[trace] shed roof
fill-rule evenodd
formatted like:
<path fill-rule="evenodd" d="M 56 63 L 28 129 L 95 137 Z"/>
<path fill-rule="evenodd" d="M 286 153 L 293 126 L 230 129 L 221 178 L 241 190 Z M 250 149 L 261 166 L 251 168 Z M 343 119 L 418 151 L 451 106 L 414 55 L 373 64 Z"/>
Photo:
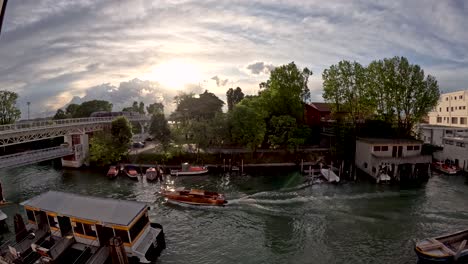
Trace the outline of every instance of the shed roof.
<path fill-rule="evenodd" d="M 331 111 L 330 106 L 330 104 L 322 102 L 313 102 L 311 103 L 310 104 L 310 105 L 318 110 L 318 111 L 323 112 L 329 112 Z"/>
<path fill-rule="evenodd" d="M 60 215 L 64 215 L 89 220 L 91 220 L 120 225 L 127 226 L 147 207 L 147 203 L 106 198 L 92 197 L 69 193 L 54 191 L 49 191 L 21 203 L 21 205 L 37 208 L 45 211 L 54 212 Z"/>
<path fill-rule="evenodd" d="M 358 138 L 357 141 L 360 141 L 372 144 L 422 144 L 423 142 L 419 140 L 412 139 L 408 139 L 388 138 Z"/>

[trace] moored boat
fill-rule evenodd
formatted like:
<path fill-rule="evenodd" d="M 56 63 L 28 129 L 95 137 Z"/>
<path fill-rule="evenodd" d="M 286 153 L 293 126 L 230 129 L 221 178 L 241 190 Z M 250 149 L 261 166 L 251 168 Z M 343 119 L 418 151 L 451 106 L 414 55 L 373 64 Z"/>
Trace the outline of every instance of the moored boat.
<path fill-rule="evenodd" d="M 451 234 L 441 236 L 433 238 L 424 239 L 416 244 L 414 249 L 419 259 L 423 263 L 468 263 L 468 247 L 467 243 L 468 237 L 468 229 L 462 231 Z"/>
<path fill-rule="evenodd" d="M 440 172 L 445 173 L 443 174 L 453 175 L 457 174 L 460 170 L 459 168 L 453 165 L 449 165 L 439 161 L 432 163 L 432 168 Z"/>
<path fill-rule="evenodd" d="M 183 163 L 182 166 L 183 167 L 179 170 L 171 170 L 170 173 L 172 175 L 184 176 L 195 175 L 200 175 L 208 173 L 208 168 L 204 166 L 191 166 L 191 165 L 187 163 Z"/>
<path fill-rule="evenodd" d="M 227 203 L 227 201 L 224 196 L 225 195 L 215 192 L 211 192 L 202 190 L 194 189 L 190 190 L 182 188 L 176 188 L 178 189 L 163 190 L 162 195 L 168 199 L 179 202 L 184 203 L 195 205 L 223 205 Z"/>
<path fill-rule="evenodd" d="M 117 170 L 116 166 L 110 166 L 110 167 L 107 173 L 107 177 L 110 179 L 114 179 L 116 178 L 118 174 L 118 170 Z"/>
<path fill-rule="evenodd" d="M 162 179 L 162 175 L 163 173 L 162 171 L 159 167 L 157 168 L 152 167 L 147 169 L 145 175 L 147 180 L 149 181 L 153 181 L 159 179 L 163 180 Z"/>
<path fill-rule="evenodd" d="M 130 260 L 145 263 L 155 261 L 165 247 L 164 233 L 161 225 L 149 222 L 148 213 L 149 208 L 147 204 L 139 202 L 84 196 L 68 193 L 49 191 L 26 201 L 20 204 L 25 208 L 28 221 L 28 225 L 21 230 L 27 231 L 17 243 L 2 247 L 0 257 L 4 263 L 110 263 L 112 255 L 118 250 L 120 257 L 126 257 Z M 120 241 L 119 247 L 112 246 L 114 240 Z"/>
<path fill-rule="evenodd" d="M 134 180 L 138 180 L 139 173 L 137 172 L 135 168 L 130 167 L 124 170 L 126 174 L 130 179 Z"/>
<path fill-rule="evenodd" d="M 331 183 L 333 182 L 337 183 L 341 180 L 340 179 L 333 171 L 334 170 L 328 169 L 323 169 L 324 168 L 320 169 L 320 171 L 321 175 L 329 182 Z"/>

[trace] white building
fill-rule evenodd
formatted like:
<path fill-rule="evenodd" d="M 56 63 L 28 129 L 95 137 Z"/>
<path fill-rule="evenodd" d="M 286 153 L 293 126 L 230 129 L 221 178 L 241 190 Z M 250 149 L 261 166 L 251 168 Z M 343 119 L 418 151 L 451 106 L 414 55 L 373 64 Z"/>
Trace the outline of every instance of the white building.
<path fill-rule="evenodd" d="M 429 166 L 433 158 L 428 155 L 421 155 L 422 142 L 417 140 L 405 139 L 393 139 L 371 138 L 361 138 L 356 141 L 355 166 L 371 176 L 378 181 L 383 174 L 387 174 L 393 179 L 398 181 L 407 179 L 427 177 L 429 172 Z"/>
<path fill-rule="evenodd" d="M 442 94 L 441 95 L 437 105 L 433 111 L 429 113 L 429 124 L 434 125 L 439 125 L 455 127 L 468 127 L 468 102 L 467 98 L 468 94 L 468 90 L 466 91 L 460 91 Z"/>
<path fill-rule="evenodd" d="M 447 137 L 463 137 L 468 136 L 468 128 L 461 128 L 449 126 L 420 124 L 419 129 L 419 134 L 420 138 L 424 143 L 442 147 L 444 146 L 443 138 Z"/>

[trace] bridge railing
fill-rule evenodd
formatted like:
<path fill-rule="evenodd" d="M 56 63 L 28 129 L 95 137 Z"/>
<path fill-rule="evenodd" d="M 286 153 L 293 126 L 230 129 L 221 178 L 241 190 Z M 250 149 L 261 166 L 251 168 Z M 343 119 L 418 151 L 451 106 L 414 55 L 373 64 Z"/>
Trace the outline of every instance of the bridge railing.
<path fill-rule="evenodd" d="M 119 116 L 115 116 L 111 117 L 99 117 L 77 118 L 52 120 L 30 121 L 20 122 L 12 124 L 6 125 L 0 125 L 0 133 L 3 132 L 22 129 L 34 129 L 50 127 L 55 126 L 59 126 L 90 123 L 107 123 L 112 121 Z M 138 120 L 144 120 L 149 118 L 144 115 L 136 115 L 134 116 L 126 116 L 127 119 L 131 121 Z"/>
<path fill-rule="evenodd" d="M 72 148 L 61 146 L 57 146 L 59 147 L 54 147 L 43 149 L 27 151 L 6 155 L 0 156 L 0 163 L 4 160 L 8 160 L 17 157 L 21 157 L 27 155 L 32 155 L 36 154 L 49 153 L 60 150 L 65 150 L 74 151 L 74 148 Z"/>

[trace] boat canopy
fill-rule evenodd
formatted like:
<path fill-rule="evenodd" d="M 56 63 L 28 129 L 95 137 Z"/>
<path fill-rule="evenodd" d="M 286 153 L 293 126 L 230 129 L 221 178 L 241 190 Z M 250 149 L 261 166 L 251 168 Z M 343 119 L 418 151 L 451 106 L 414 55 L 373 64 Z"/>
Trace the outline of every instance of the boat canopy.
<path fill-rule="evenodd" d="M 205 191 L 204 190 L 192 189 L 191 189 L 189 194 L 196 195 L 205 195 Z"/>
<path fill-rule="evenodd" d="M 129 226 L 135 218 L 139 216 L 141 212 L 147 208 L 147 204 L 142 202 L 119 200 L 115 199 L 92 197 L 55 191 L 49 191 L 47 192 L 35 197 L 21 203 L 21 205 L 31 207 L 35 209 L 56 213 L 61 215 L 83 219 L 105 223 L 125 226 Z"/>

